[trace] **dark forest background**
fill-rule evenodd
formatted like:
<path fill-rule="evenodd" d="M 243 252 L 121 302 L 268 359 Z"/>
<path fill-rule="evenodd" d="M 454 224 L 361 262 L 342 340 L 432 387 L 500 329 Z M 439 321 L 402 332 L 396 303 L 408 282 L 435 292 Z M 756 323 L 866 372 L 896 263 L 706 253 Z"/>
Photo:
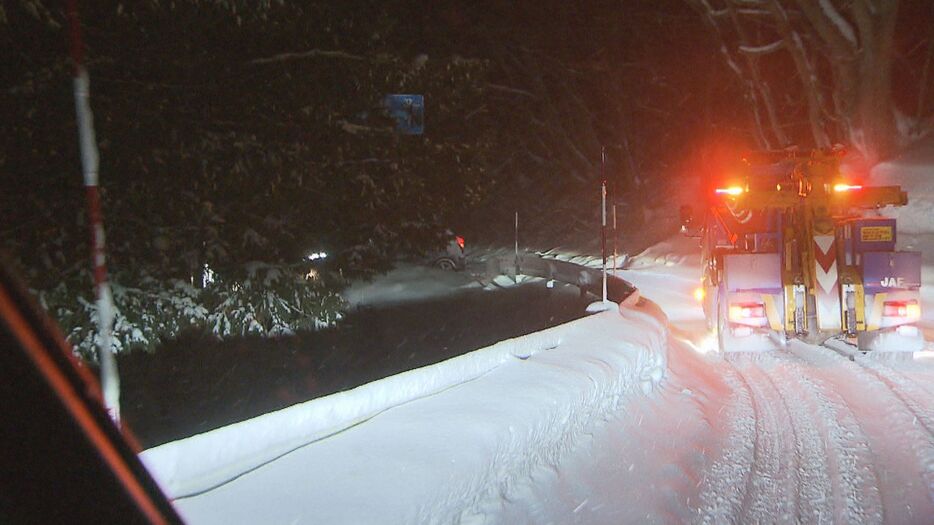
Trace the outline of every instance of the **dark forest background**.
<path fill-rule="evenodd" d="M 327 246 L 336 254 L 344 277 L 384 270 L 396 259 L 444 246 L 447 231 L 467 232 L 469 241 L 494 243 L 512 237 L 512 214 L 518 211 L 531 235 L 560 244 L 573 228 L 595 228 L 603 147 L 607 154 L 606 174 L 628 229 L 638 231 L 658 207 L 673 212 L 689 177 L 705 171 L 718 152 L 754 147 L 821 146 L 864 138 L 857 148 L 875 161 L 893 155 L 929 128 L 934 101 L 929 76 L 932 48 L 930 2 L 902 2 L 896 18 L 863 25 L 852 2 L 832 2 L 859 30 L 859 50 L 881 42 L 892 105 L 876 108 L 900 126 L 894 143 L 872 139 L 848 111 L 858 109 L 871 125 L 888 126 L 888 120 L 871 120 L 865 102 L 844 100 L 864 77 L 831 66 L 850 46 L 823 32 L 810 0 L 688 0 L 485 2 L 266 2 L 195 0 L 81 3 L 81 13 L 98 143 L 109 261 L 125 312 L 126 334 L 153 320 L 129 310 L 157 303 L 163 319 L 182 317 L 201 327 L 217 308 L 240 312 L 243 325 L 226 333 L 292 326 L 281 315 L 312 315 L 320 324 L 333 321 L 335 283 L 318 283 L 295 295 L 296 280 L 280 287 L 288 309 L 254 304 L 312 247 Z M 74 340 L 88 340 L 81 317 L 93 309 L 87 259 L 87 224 L 78 151 L 65 16 L 58 3 L 31 0 L 4 1 L 0 13 L 0 142 L 0 237 L 7 252 Z M 387 93 L 423 93 L 427 105 L 424 135 L 399 135 L 379 103 Z M 206 264 L 226 280 L 229 289 L 208 302 L 197 283 Z M 149 341 L 159 329 L 126 341 Z M 818 85 L 801 72 L 813 66 Z M 249 280 L 267 285 L 244 291 Z"/>

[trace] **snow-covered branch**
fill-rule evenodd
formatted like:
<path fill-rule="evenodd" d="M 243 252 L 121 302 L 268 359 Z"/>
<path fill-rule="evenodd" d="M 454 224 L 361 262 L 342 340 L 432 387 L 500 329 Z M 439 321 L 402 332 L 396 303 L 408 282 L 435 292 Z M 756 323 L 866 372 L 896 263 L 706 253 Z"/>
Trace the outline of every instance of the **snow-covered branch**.
<path fill-rule="evenodd" d="M 784 44 L 784 40 L 778 40 L 769 44 L 758 46 L 754 46 L 740 45 L 738 49 L 740 52 L 751 55 L 762 55 L 775 52 L 783 48 Z"/>
<path fill-rule="evenodd" d="M 866 2 L 860 1 L 854 1 L 851 6 L 851 12 L 857 29 L 860 35 L 871 35 L 873 32 L 875 14 L 873 14 L 873 10 Z"/>
<path fill-rule="evenodd" d="M 353 54 L 342 51 L 314 49 L 304 52 L 291 52 L 274 55 L 270 57 L 260 58 L 252 60 L 248 63 L 255 65 L 265 64 L 279 62 L 301 59 L 321 57 L 361 61 L 366 59 L 362 56 Z"/>
<path fill-rule="evenodd" d="M 536 95 L 526 90 L 521 89 L 492 83 L 487 83 L 486 87 L 493 90 L 516 94 L 532 98 L 538 98 Z"/>
<path fill-rule="evenodd" d="M 828 115 L 824 106 L 824 101 L 818 81 L 818 74 L 811 59 L 808 55 L 804 42 L 797 30 L 793 26 L 788 13 L 778 0 L 772 0 L 770 8 L 777 23 L 777 29 L 782 36 L 793 59 L 806 96 L 809 121 L 812 136 L 817 146 L 826 147 L 830 145 L 830 139 L 824 125 L 824 117 Z"/>
<path fill-rule="evenodd" d="M 736 14 L 743 16 L 763 16 L 767 17 L 772 15 L 769 11 L 763 9 L 745 8 L 736 9 Z"/>
<path fill-rule="evenodd" d="M 833 6 L 824 0 L 796 0 L 807 19 L 817 33 L 831 48 L 834 54 L 840 57 L 848 55 L 857 48 L 856 38 L 852 27 Z M 835 22 L 827 13 L 835 14 L 838 18 Z M 828 8 L 823 7 L 826 2 Z"/>
<path fill-rule="evenodd" d="M 857 0 L 859 1 L 863 4 L 864 4 L 866 8 L 869 12 L 870 14 L 875 15 L 877 14 L 877 10 L 875 5 L 873 4 L 872 0 Z"/>
<path fill-rule="evenodd" d="M 826 18 L 835 26 L 842 36 L 854 46 L 858 43 L 853 29 L 849 22 L 846 21 L 838 10 L 833 5 L 830 0 L 818 0 L 819 5 Z"/>
<path fill-rule="evenodd" d="M 711 6 L 707 6 L 708 10 L 707 15 L 713 18 L 716 18 L 726 16 L 730 14 L 729 9 L 725 8 L 717 10 L 712 8 Z"/>

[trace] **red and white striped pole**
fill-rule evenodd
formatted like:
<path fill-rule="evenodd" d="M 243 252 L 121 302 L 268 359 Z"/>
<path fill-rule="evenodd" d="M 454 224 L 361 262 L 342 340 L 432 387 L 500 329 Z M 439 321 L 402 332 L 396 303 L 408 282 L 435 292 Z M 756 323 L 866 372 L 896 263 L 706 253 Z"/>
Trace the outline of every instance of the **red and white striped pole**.
<path fill-rule="evenodd" d="M 76 0 L 69 0 L 67 5 L 70 28 L 70 46 L 74 67 L 74 92 L 81 159 L 86 193 L 91 239 L 91 254 L 98 313 L 98 352 L 101 374 L 101 384 L 105 407 L 115 422 L 119 425 L 120 419 L 119 400 L 120 386 L 117 365 L 113 352 L 112 328 L 114 319 L 114 309 L 112 295 L 107 276 L 105 252 L 105 239 L 98 183 L 98 172 L 99 160 L 92 115 L 89 103 L 89 78 L 83 63 L 83 48 Z"/>

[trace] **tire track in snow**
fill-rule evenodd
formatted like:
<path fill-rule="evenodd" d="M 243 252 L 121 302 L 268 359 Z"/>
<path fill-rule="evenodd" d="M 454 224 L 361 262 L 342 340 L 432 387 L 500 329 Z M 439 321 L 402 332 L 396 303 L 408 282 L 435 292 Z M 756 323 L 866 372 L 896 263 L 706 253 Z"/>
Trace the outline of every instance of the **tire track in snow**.
<path fill-rule="evenodd" d="M 755 452 L 755 428 L 757 418 L 751 397 L 750 389 L 735 367 L 724 361 L 722 368 L 724 382 L 729 386 L 732 392 L 729 403 L 723 407 L 727 412 L 723 419 L 728 422 L 728 429 L 721 450 L 721 454 L 705 472 L 699 496 L 701 503 L 697 510 L 699 523 L 718 523 L 735 522 L 742 515 L 744 502 L 752 474 Z"/>
<path fill-rule="evenodd" d="M 780 398 L 791 421 L 790 427 L 794 438 L 794 449 L 793 454 L 795 493 L 795 513 L 797 522 L 807 521 L 803 517 L 816 521 L 820 515 L 828 515 L 832 512 L 826 495 L 832 493 L 831 481 L 826 468 L 826 446 L 813 416 L 807 409 L 800 392 L 795 388 L 782 387 L 775 377 L 778 373 L 774 370 L 777 361 L 764 354 L 762 370 L 771 388 Z"/>
<path fill-rule="evenodd" d="M 909 376 L 900 371 L 898 372 L 902 375 L 920 391 L 926 394 L 929 398 L 934 398 L 934 377 L 930 377 L 927 381 L 921 378 Z"/>
<path fill-rule="evenodd" d="M 872 354 L 859 357 L 876 362 L 895 373 L 907 383 L 913 385 L 911 388 L 923 394 L 927 398 L 934 398 L 934 375 L 914 375 L 907 373 L 900 367 L 906 363 L 905 361 L 896 361 L 893 363 L 886 363 L 883 359 L 880 363 L 880 359 Z M 927 363 L 927 366 L 921 369 L 912 369 L 911 372 L 921 372 L 926 369 L 928 372 L 932 371 L 931 363 Z M 914 366 L 920 365 L 913 357 L 909 362 Z"/>
<path fill-rule="evenodd" d="M 755 424 L 755 459 L 750 486 L 743 506 L 744 512 L 739 521 L 745 523 L 794 523 L 797 515 L 797 481 L 798 459 L 797 440 L 790 413 L 779 391 L 761 368 L 755 355 L 740 355 L 730 359 L 744 377 L 751 394 L 757 416 Z"/>
<path fill-rule="evenodd" d="M 867 369 L 890 388 L 895 395 L 899 397 L 916 418 L 925 428 L 930 436 L 934 436 L 934 411 L 924 408 L 926 404 L 930 405 L 932 396 L 924 388 L 901 372 L 884 364 L 871 356 L 858 356 L 855 362 Z"/>
<path fill-rule="evenodd" d="M 789 378 L 783 369 L 786 364 L 772 360 L 768 369 L 769 378 L 780 392 L 788 407 L 796 433 L 795 453 L 802 468 L 797 471 L 798 495 L 796 509 L 798 520 L 804 522 L 819 522 L 824 516 L 833 516 L 833 502 L 828 496 L 833 493 L 833 482 L 830 475 L 827 460 L 831 448 L 822 424 L 823 417 L 815 417 L 815 399 L 807 394 L 810 390 L 801 388 L 799 383 Z"/>
<path fill-rule="evenodd" d="M 834 390 L 834 394 L 841 399 L 840 404 L 858 410 L 858 414 L 866 429 L 865 433 L 871 444 L 878 476 L 878 482 L 887 521 L 914 522 L 922 516 L 934 515 L 934 442 L 931 432 L 919 424 L 915 413 L 891 388 L 888 384 L 863 366 L 831 350 L 796 341 L 790 345 L 789 351 L 808 365 L 804 369 L 820 374 Z M 923 491 L 923 498 L 916 497 Z"/>
<path fill-rule="evenodd" d="M 765 358 L 773 363 L 770 376 L 784 396 L 793 413 L 796 425 L 800 430 L 799 460 L 804 467 L 799 473 L 799 519 L 805 522 L 881 523 L 883 519 L 881 495 L 878 490 L 878 480 L 872 468 L 873 458 L 867 439 L 856 417 L 844 400 L 817 376 L 814 369 L 798 358 L 781 351 L 774 351 Z"/>

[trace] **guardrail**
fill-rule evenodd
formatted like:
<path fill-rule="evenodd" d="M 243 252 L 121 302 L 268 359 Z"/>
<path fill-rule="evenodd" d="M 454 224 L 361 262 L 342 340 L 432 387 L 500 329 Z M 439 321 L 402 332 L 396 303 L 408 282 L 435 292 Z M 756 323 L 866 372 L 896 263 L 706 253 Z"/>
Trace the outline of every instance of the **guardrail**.
<path fill-rule="evenodd" d="M 487 274 L 491 279 L 498 275 L 506 275 L 512 277 L 523 275 L 551 279 L 576 286 L 581 289 L 581 293 L 590 293 L 598 297 L 602 297 L 602 269 L 584 266 L 571 262 L 545 257 L 532 253 L 521 253 L 517 256 L 511 255 L 493 257 L 487 260 Z M 609 300 L 618 303 L 622 303 L 636 291 L 636 287 L 627 281 L 609 273 L 607 285 L 607 295 Z"/>

